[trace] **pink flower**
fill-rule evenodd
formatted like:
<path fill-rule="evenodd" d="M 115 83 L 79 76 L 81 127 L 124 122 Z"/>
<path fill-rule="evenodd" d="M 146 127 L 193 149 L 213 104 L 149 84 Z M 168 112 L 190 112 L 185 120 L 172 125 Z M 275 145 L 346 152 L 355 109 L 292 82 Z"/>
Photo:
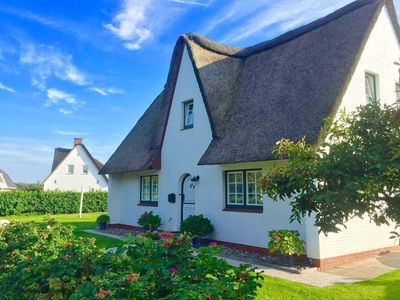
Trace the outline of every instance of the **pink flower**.
<path fill-rule="evenodd" d="M 280 239 L 279 235 L 276 234 L 273 239 L 276 241 L 279 241 Z"/>
<path fill-rule="evenodd" d="M 213 247 L 218 245 L 217 242 L 213 241 L 214 242 L 210 242 L 209 245 L 209 246 Z"/>
<path fill-rule="evenodd" d="M 176 275 L 180 272 L 175 268 L 171 268 L 170 271 L 172 275 Z"/>

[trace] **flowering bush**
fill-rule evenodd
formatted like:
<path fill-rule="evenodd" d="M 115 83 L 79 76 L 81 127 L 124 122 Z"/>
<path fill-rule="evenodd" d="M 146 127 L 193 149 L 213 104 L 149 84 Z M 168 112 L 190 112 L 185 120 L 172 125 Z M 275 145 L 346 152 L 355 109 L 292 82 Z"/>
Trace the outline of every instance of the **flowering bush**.
<path fill-rule="evenodd" d="M 195 257 L 192 252 L 191 239 L 188 235 L 153 232 L 151 239 L 145 234 L 125 239 L 126 245 L 117 249 L 116 253 L 106 253 L 94 245 L 94 239 L 74 238 L 72 232 L 73 228 L 61 225 L 51 220 L 44 224 L 30 223 L 12 223 L 0 230 L 0 287 L 2 299 L 250 299 L 254 298 L 260 276 L 245 265 L 235 268 L 215 256 L 220 248 L 214 245 L 200 249 Z"/>
<path fill-rule="evenodd" d="M 138 220 L 138 224 L 142 226 L 144 229 L 149 230 L 157 230 L 161 225 L 161 220 L 160 216 L 156 215 L 154 215 L 152 211 L 148 212 L 145 212 L 140 216 Z"/>
<path fill-rule="evenodd" d="M 304 242 L 300 238 L 300 233 L 296 230 L 272 230 L 268 232 L 269 239 L 268 248 L 269 252 L 287 255 L 291 255 L 295 254 L 299 255 L 305 251 Z"/>

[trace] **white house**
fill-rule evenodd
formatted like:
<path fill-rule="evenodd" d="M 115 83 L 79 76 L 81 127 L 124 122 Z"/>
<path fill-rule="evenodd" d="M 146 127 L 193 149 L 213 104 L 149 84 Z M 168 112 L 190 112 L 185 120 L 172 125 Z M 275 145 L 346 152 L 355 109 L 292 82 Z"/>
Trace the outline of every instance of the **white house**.
<path fill-rule="evenodd" d="M 258 250 L 267 246 L 267 232 L 272 229 L 297 229 L 306 243 L 306 255 L 322 268 L 385 251 L 399 250 L 389 238 L 393 226 L 376 226 L 367 219 L 354 219 L 347 224 L 347 229 L 338 234 L 320 235 L 311 218 L 304 219 L 302 224 L 289 223 L 290 209 L 288 202 L 275 202 L 260 193 L 256 180 L 275 163 L 271 150 L 277 141 L 284 137 L 296 140 L 306 135 L 308 142 L 315 142 L 325 118 L 345 107 L 348 112 L 373 97 L 389 103 L 395 102 L 399 71 L 396 65 L 400 56 L 400 31 L 393 2 L 389 0 L 361 0 L 353 3 L 323 18 L 273 39 L 244 49 L 230 47 L 194 34 L 187 34 L 180 37 L 176 43 L 165 88 L 150 106 L 102 169 L 100 174 L 110 174 L 108 209 L 113 226 L 137 226 L 137 220 L 144 211 L 153 211 L 161 216 L 163 230 L 178 231 L 181 220 L 191 214 L 205 214 L 215 226 L 213 239 Z"/>
<path fill-rule="evenodd" d="M 16 185 L 12 180 L 8 174 L 4 171 L 0 169 L 0 192 L 3 191 L 15 190 L 16 189 Z"/>
<path fill-rule="evenodd" d="M 43 181 L 44 190 L 75 191 L 81 191 L 100 190 L 107 191 L 108 187 L 108 179 L 106 175 L 98 175 L 99 171 L 103 166 L 103 164 L 93 157 L 83 143 L 81 138 L 74 138 L 73 149 L 55 148 L 53 163 L 50 175 Z"/>

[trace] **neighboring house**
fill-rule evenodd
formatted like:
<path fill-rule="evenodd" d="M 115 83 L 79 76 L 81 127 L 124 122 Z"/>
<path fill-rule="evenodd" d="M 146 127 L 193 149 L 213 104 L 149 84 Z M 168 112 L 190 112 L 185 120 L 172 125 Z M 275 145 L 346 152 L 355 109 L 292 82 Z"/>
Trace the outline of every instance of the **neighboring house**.
<path fill-rule="evenodd" d="M 288 202 L 275 202 L 261 193 L 257 181 L 276 162 L 271 151 L 277 141 L 284 137 L 297 140 L 306 135 L 308 143 L 316 142 L 325 118 L 345 107 L 349 112 L 373 97 L 392 104 L 396 99 L 395 87 L 398 82 L 399 39 L 400 32 L 393 1 L 364 0 L 355 2 L 323 18 L 273 39 L 244 49 L 223 45 L 195 34 L 182 35 L 176 43 L 165 88 L 150 106 L 102 169 L 100 174 L 110 174 L 109 191 L 109 212 L 113 226 L 137 226 L 137 221 L 142 212 L 151 210 L 161 216 L 163 230 L 178 231 L 181 220 L 191 214 L 205 214 L 216 227 L 212 238 L 220 241 L 262 248 L 267 246 L 267 232 L 272 229 L 297 229 L 306 243 L 306 255 L 323 268 L 356 258 L 397 249 L 389 238 L 393 226 L 376 226 L 367 219 L 353 219 L 342 232 L 326 236 L 318 233 L 312 218 L 305 218 L 301 224 L 288 222 L 291 210 Z"/>
<path fill-rule="evenodd" d="M 15 184 L 7 173 L 0 169 L 0 192 L 4 191 L 15 190 L 16 188 L 16 184 Z"/>
<path fill-rule="evenodd" d="M 83 143 L 81 138 L 74 138 L 73 149 L 55 148 L 53 163 L 50 175 L 43 182 L 44 190 L 74 191 L 78 191 L 103 190 L 107 191 L 108 185 L 108 179 L 106 175 L 99 175 L 98 172 L 103 166 L 103 164 L 93 157 Z"/>

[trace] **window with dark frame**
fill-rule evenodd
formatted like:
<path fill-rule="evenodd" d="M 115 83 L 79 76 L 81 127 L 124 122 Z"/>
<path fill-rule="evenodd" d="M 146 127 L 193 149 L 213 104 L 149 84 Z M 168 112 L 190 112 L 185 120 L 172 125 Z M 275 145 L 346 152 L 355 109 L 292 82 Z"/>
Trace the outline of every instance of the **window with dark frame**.
<path fill-rule="evenodd" d="M 158 204 L 158 175 L 152 175 L 150 176 L 141 176 L 140 179 L 140 204 L 148 205 L 153 206 L 157 206 Z"/>
<path fill-rule="evenodd" d="M 396 83 L 395 88 L 396 97 L 396 101 L 400 101 L 400 83 Z"/>
<path fill-rule="evenodd" d="M 254 170 L 244 170 L 226 171 L 225 181 L 226 185 L 226 199 L 225 204 L 227 209 L 242 209 L 257 210 L 262 211 L 263 207 L 263 196 L 259 182 L 262 177 L 262 172 L 259 168 Z"/>
<path fill-rule="evenodd" d="M 191 100 L 183 103 L 184 109 L 184 116 L 183 129 L 186 129 L 193 128 L 194 118 L 194 109 L 193 111 L 194 105 L 193 100 Z"/>
<path fill-rule="evenodd" d="M 367 101 L 373 101 L 377 100 L 378 95 L 377 94 L 377 76 L 373 74 L 366 72 L 365 75 L 365 85 L 366 95 Z"/>

